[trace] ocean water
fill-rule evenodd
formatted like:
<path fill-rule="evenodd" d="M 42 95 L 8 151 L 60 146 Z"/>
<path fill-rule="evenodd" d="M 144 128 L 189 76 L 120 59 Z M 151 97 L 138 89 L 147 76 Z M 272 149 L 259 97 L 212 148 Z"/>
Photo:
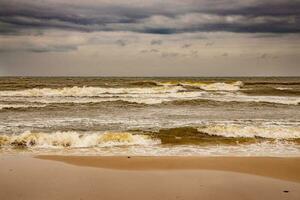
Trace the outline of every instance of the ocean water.
<path fill-rule="evenodd" d="M 291 78 L 265 77 L 255 78 L 251 77 L 239 78 L 138 78 L 55 77 L 1 77 L 0 82 L 0 153 L 100 155 L 171 155 L 228 156 L 300 156 L 300 77 Z"/>

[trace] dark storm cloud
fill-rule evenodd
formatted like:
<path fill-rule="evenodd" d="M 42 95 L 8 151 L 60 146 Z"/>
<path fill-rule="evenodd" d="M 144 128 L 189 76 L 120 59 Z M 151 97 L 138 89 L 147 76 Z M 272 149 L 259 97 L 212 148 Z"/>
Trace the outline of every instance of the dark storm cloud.
<path fill-rule="evenodd" d="M 1 0 L 0 5 L 0 34 L 27 34 L 32 30 L 57 29 L 83 31 L 126 31 L 157 34 L 169 34 L 195 32 L 210 32 L 219 31 L 245 33 L 300 33 L 300 1 L 286 0 L 272 0 L 258 1 L 216 0 L 212 1 L 208 0 L 200 0 L 196 2 L 189 0 L 183 2 L 176 0 L 173 1 L 167 0 L 163 2 L 154 0 L 150 1 L 146 0 L 141 3 L 140 1 L 131 0 L 126 3 L 123 1 L 78 1 L 56 0 L 50 2 L 43 0 L 38 1 L 28 0 Z M 141 5 L 137 4 L 139 1 Z"/>
<path fill-rule="evenodd" d="M 275 16 L 281 16 L 300 15 L 300 1 L 296 0 L 276 0 L 272 1 L 258 1 L 253 5 L 249 5 L 242 7 L 238 8 L 220 9 L 218 11 L 219 14 L 226 15 L 239 15 L 260 16 L 268 15 Z M 210 12 L 214 12 L 213 10 Z"/>

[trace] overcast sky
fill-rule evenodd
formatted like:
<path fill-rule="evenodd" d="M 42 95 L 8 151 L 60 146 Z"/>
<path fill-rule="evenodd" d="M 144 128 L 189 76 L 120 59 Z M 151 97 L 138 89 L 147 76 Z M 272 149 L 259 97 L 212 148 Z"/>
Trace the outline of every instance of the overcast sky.
<path fill-rule="evenodd" d="M 67 75 L 82 76 L 290 76 L 300 76 L 300 0 L 125 0 L 0 0 L 0 75 L 47 76 L 63 76 Z"/>

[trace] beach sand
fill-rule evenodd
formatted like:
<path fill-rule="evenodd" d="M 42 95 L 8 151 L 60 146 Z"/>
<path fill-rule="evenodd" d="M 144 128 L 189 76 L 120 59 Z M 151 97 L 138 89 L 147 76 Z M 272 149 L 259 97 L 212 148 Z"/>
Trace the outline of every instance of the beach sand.
<path fill-rule="evenodd" d="M 245 157 L 118 157 L 66 156 L 42 156 L 32 157 L 24 155 L 0 155 L 0 200 L 20 199 L 29 200 L 43 200 L 52 199 L 71 200 L 98 199 L 102 200 L 119 199 L 141 200 L 194 199 L 224 199 L 233 200 L 270 199 L 274 200 L 281 199 L 300 199 L 300 158 Z"/>

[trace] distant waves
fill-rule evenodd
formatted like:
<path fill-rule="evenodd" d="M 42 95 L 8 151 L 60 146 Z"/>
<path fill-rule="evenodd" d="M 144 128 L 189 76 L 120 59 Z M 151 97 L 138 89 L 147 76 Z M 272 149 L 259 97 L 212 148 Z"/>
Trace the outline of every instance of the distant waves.
<path fill-rule="evenodd" d="M 58 103 L 86 103 L 109 102 L 121 101 L 126 102 L 142 104 L 158 104 L 175 101 L 178 102 L 182 101 L 186 102 L 190 100 L 206 100 L 222 102 L 264 102 L 277 104 L 298 105 L 300 101 L 300 97 L 296 95 L 292 96 L 288 95 L 280 95 L 288 92 L 293 93 L 289 90 L 284 90 L 280 88 L 275 95 L 270 95 L 264 90 L 260 93 L 252 89 L 243 89 L 243 82 L 239 81 L 230 83 L 224 83 L 220 82 L 212 83 L 178 81 L 168 82 L 157 82 L 154 86 L 140 87 L 80 87 L 76 86 L 72 87 L 56 88 L 37 88 L 22 90 L 10 90 L 0 91 L 0 99 L 2 106 L 0 104 L 0 109 L 4 108 L 31 107 L 42 107 L 40 106 L 29 106 L 25 103 L 41 103 L 45 104 Z M 7 102 L 10 102 L 15 101 L 19 105 L 11 106 L 6 106 Z"/>

